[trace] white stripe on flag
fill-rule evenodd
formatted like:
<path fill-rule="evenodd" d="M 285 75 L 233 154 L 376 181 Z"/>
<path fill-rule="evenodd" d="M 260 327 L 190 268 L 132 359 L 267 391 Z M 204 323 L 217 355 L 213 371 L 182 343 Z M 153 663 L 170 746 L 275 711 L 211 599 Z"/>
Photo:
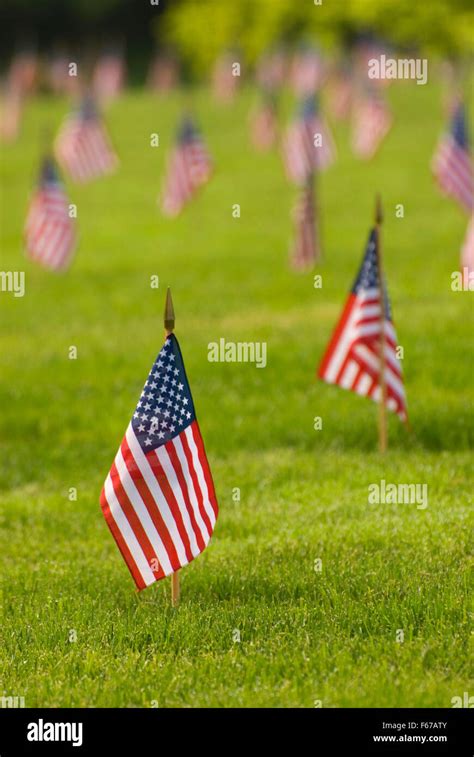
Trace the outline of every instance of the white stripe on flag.
<path fill-rule="evenodd" d="M 193 509 L 196 521 L 200 529 L 204 543 L 207 545 L 210 539 L 210 535 L 200 513 L 197 495 L 195 491 L 188 464 L 180 437 L 178 436 L 173 439 L 172 441 L 182 468 L 188 489 L 189 498 Z"/>
<path fill-rule="evenodd" d="M 124 460 L 121 449 L 119 449 L 116 456 L 115 461 L 116 468 L 119 474 L 120 480 L 140 523 L 146 534 L 164 572 L 167 574 L 174 571 L 164 544 L 156 528 L 145 504 L 130 475 Z"/>
<path fill-rule="evenodd" d="M 185 550 L 176 522 L 150 465 L 137 439 L 130 423 L 126 433 L 126 439 L 131 452 L 138 467 L 149 489 L 151 494 L 157 503 L 159 510 L 175 548 L 181 564 L 187 564 L 188 560 L 186 556 Z"/>
<path fill-rule="evenodd" d="M 104 492 L 109 506 L 110 512 L 125 542 L 146 585 L 149 585 L 155 581 L 155 577 L 149 565 L 141 547 L 117 499 L 109 473 L 104 485 Z"/>
<path fill-rule="evenodd" d="M 354 380 L 356 376 L 359 371 L 360 366 L 354 361 L 350 360 L 345 368 L 340 381 L 340 385 L 344 388 L 351 389 Z"/>
<path fill-rule="evenodd" d="M 199 454 L 191 428 L 188 426 L 185 431 L 185 433 L 191 452 L 194 466 L 198 479 L 202 494 L 202 498 L 205 510 L 208 516 L 212 528 L 214 527 L 216 520 L 215 514 L 210 501 L 208 489 L 201 463 Z"/>
<path fill-rule="evenodd" d="M 184 526 L 190 542 L 191 552 L 194 558 L 201 553 L 196 539 L 196 535 L 192 526 L 190 517 L 177 476 L 168 453 L 165 446 L 160 446 L 154 451 L 162 467 L 169 484 L 177 503 L 183 520 Z"/>

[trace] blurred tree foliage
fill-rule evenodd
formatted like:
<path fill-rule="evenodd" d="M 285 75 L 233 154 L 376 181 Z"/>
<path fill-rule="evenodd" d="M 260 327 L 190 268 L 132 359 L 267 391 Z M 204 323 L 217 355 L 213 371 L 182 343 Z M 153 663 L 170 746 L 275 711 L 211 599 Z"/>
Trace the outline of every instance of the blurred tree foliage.
<path fill-rule="evenodd" d="M 156 43 L 160 38 L 159 32 L 161 20 L 172 0 L 159 0 L 159 5 L 152 5 L 152 0 L 74 0 L 0 0 L 0 58 L 5 65 L 16 50 L 25 47 L 47 51 L 60 47 L 83 52 L 91 47 L 117 42 L 122 44 L 132 61 L 150 55 Z"/>
<path fill-rule="evenodd" d="M 246 63 L 252 65 L 262 52 L 279 43 L 291 44 L 301 38 L 311 38 L 323 46 L 333 44 L 350 44 L 361 33 L 370 32 L 398 46 L 416 48 L 426 53 L 457 57 L 465 56 L 472 48 L 474 13 L 472 0 L 321 0 L 321 5 L 315 4 L 315 0 L 157 0 L 118 0 L 0 0 L 0 59 L 6 62 L 18 43 L 28 42 L 45 50 L 60 44 L 84 50 L 88 45 L 118 40 L 125 44 L 130 61 L 148 58 L 155 44 L 176 46 L 190 72 L 201 74 L 207 71 L 223 49 L 240 48 Z"/>
<path fill-rule="evenodd" d="M 292 42 L 302 37 L 311 38 L 323 45 L 335 44 L 349 44 L 363 32 L 370 32 L 397 46 L 404 48 L 416 48 L 427 54 L 436 54 L 456 58 L 471 53 L 474 24 L 473 0 L 323 0 L 320 6 L 311 0 L 182 0 L 170 7 L 163 19 L 165 37 L 175 45 L 193 72 L 202 73 L 207 70 L 221 51 L 227 48 L 240 48 L 246 62 L 251 66 L 263 51 L 276 44 Z"/>

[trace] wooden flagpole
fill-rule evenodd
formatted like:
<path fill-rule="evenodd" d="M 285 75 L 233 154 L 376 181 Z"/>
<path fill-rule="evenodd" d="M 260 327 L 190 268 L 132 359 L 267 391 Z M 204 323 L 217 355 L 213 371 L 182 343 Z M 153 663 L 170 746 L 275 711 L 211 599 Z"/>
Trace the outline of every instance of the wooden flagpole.
<path fill-rule="evenodd" d="M 319 192 L 320 182 L 319 184 L 318 167 L 312 173 L 310 180 L 312 183 L 312 198 L 314 210 L 315 240 L 315 260 L 314 262 L 318 264 L 322 262 L 322 247 L 321 220 L 320 211 Z"/>
<path fill-rule="evenodd" d="M 381 236 L 381 225 L 383 221 L 383 214 L 380 193 L 376 195 L 375 215 L 376 251 L 381 304 L 380 329 L 380 384 L 381 396 L 379 406 L 378 424 L 379 440 L 379 449 L 382 454 L 386 453 L 388 443 L 387 428 L 387 408 L 386 359 L 385 350 L 386 342 L 385 333 L 386 309 L 386 297 L 382 265 Z"/>
<path fill-rule="evenodd" d="M 320 153 L 318 153 L 318 148 L 316 148 L 316 153 L 317 159 L 315 162 L 315 168 L 312 172 L 311 180 L 312 184 L 312 196 L 314 211 L 315 235 L 315 244 L 316 254 L 314 262 L 318 264 L 322 262 L 323 255 L 322 252 L 322 235 L 321 224 L 320 201 L 320 178 L 319 174 L 320 166 Z M 314 107 L 317 108 L 317 95 L 316 92 L 313 96 Z"/>
<path fill-rule="evenodd" d="M 175 325 L 175 317 L 170 288 L 168 286 L 167 290 L 164 317 L 165 339 L 174 331 Z M 180 594 L 180 580 L 178 571 L 171 574 L 171 603 L 174 608 L 179 604 Z"/>

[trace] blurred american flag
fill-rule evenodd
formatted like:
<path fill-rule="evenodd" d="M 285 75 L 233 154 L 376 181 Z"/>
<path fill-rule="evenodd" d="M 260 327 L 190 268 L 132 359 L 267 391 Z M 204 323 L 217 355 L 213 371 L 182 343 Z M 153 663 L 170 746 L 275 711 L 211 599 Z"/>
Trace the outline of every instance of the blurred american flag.
<path fill-rule="evenodd" d="M 293 217 L 295 228 L 295 237 L 290 254 L 290 265 L 296 270 L 306 270 L 311 268 L 320 256 L 319 242 L 316 225 L 314 182 L 311 177 L 301 189 L 293 213 Z"/>
<path fill-rule="evenodd" d="M 460 102 L 454 108 L 451 121 L 450 130 L 441 138 L 434 156 L 432 166 L 435 177 L 442 191 L 456 200 L 469 212 L 474 208 L 474 181 L 472 160 L 469 147 L 464 105 Z"/>
<path fill-rule="evenodd" d="M 375 155 L 384 139 L 390 130 L 393 120 L 391 112 L 381 93 L 373 89 L 358 97 L 353 110 L 352 141 L 352 148 L 355 155 L 359 158 L 367 160 Z"/>
<path fill-rule="evenodd" d="M 66 120 L 55 142 L 55 153 L 58 161 L 75 182 L 84 183 L 113 172 L 118 164 L 118 159 L 110 141 L 104 124 L 92 99 L 88 95 L 83 101 L 78 111 L 71 114 Z"/>
<path fill-rule="evenodd" d="M 336 154 L 335 144 L 328 126 L 319 114 L 313 97 L 309 97 L 304 100 L 299 115 L 290 126 L 283 141 L 283 155 L 286 173 L 289 179 L 295 183 L 300 184 L 305 182 L 306 178 L 317 170 L 325 169 L 334 161 Z M 318 135 L 321 143 L 316 145 L 315 139 Z"/>
<path fill-rule="evenodd" d="M 25 234 L 26 250 L 29 257 L 46 267 L 55 270 L 65 269 L 70 263 L 76 244 L 75 220 L 69 216 L 69 202 L 52 158 L 48 157 L 44 160 L 41 170 L 39 183 L 31 202 L 25 226 Z"/>
<path fill-rule="evenodd" d="M 193 196 L 199 187 L 208 181 L 212 173 L 213 167 L 212 160 L 200 134 L 191 118 L 187 115 L 183 121 L 178 134 L 177 144 L 171 154 L 165 179 L 161 200 L 162 211 L 165 215 L 172 216 L 178 215 L 186 204 Z"/>

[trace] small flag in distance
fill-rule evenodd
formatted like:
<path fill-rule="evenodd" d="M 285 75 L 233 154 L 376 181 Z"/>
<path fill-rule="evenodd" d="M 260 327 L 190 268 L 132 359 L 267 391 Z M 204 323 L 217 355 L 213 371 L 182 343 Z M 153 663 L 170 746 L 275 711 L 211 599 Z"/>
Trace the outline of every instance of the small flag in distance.
<path fill-rule="evenodd" d="M 38 185 L 31 201 L 25 225 L 25 239 L 27 255 L 45 267 L 54 270 L 65 269 L 70 263 L 76 244 L 75 219 L 70 217 L 68 200 L 54 161 L 51 157 L 46 157 L 43 162 Z"/>
<path fill-rule="evenodd" d="M 357 158 L 368 160 L 374 157 L 391 128 L 393 121 L 392 114 L 381 92 L 374 87 L 360 95 L 356 100 L 353 109 L 352 138 L 352 149 Z"/>
<path fill-rule="evenodd" d="M 102 103 L 107 103 L 117 97 L 123 89 L 125 80 L 125 60 L 123 55 L 120 50 L 115 50 L 111 49 L 103 54 L 96 63 L 93 74 L 92 81 L 92 86 L 95 97 Z"/>
<path fill-rule="evenodd" d="M 55 153 L 59 163 L 76 183 L 85 183 L 113 172 L 118 164 L 118 158 L 113 148 L 101 117 L 91 97 L 87 96 L 83 101 L 78 111 L 69 115 L 59 133 L 55 145 Z"/>
<path fill-rule="evenodd" d="M 295 237 L 290 255 L 290 264 L 296 270 L 302 271 L 310 269 L 315 263 L 320 256 L 318 228 L 317 230 L 316 226 L 314 182 L 311 177 L 300 190 L 293 213 L 293 217 L 295 228 Z"/>
<path fill-rule="evenodd" d="M 277 114 L 275 98 L 271 96 L 266 96 L 263 102 L 255 110 L 251 115 L 251 134 L 252 142 L 255 148 L 260 151 L 267 151 L 275 144 L 277 136 Z"/>
<path fill-rule="evenodd" d="M 286 173 L 289 180 L 297 184 L 302 184 L 306 182 L 307 178 L 317 170 L 323 170 L 329 167 L 335 159 L 336 151 L 334 141 L 328 127 L 323 120 L 320 114 L 314 97 L 307 97 L 302 104 L 298 116 L 289 127 L 283 142 L 283 156 Z"/>
<path fill-rule="evenodd" d="M 385 346 L 383 364 L 386 394 L 386 407 L 399 416 L 402 421 L 407 421 L 407 412 L 404 386 L 400 362 L 397 356 L 397 338 L 391 315 L 391 310 L 385 285 L 381 280 L 377 252 L 377 231 L 375 227 L 370 233 L 363 261 L 338 324 L 319 368 L 318 374 L 321 379 L 328 383 L 337 385 L 378 402 L 382 400 L 381 369 L 382 365 L 381 352 L 382 340 Z"/>
<path fill-rule="evenodd" d="M 464 105 L 459 101 L 454 108 L 449 132 L 442 136 L 433 159 L 433 172 L 441 191 L 454 199 L 468 212 L 472 211 L 474 207 L 474 179 L 472 159 L 469 147 Z"/>
<path fill-rule="evenodd" d="M 186 116 L 183 120 L 178 133 L 177 143 L 170 156 L 161 199 L 162 212 L 168 216 L 177 216 L 201 186 L 207 182 L 212 174 L 213 166 L 209 153 L 194 122 L 190 117 Z"/>

